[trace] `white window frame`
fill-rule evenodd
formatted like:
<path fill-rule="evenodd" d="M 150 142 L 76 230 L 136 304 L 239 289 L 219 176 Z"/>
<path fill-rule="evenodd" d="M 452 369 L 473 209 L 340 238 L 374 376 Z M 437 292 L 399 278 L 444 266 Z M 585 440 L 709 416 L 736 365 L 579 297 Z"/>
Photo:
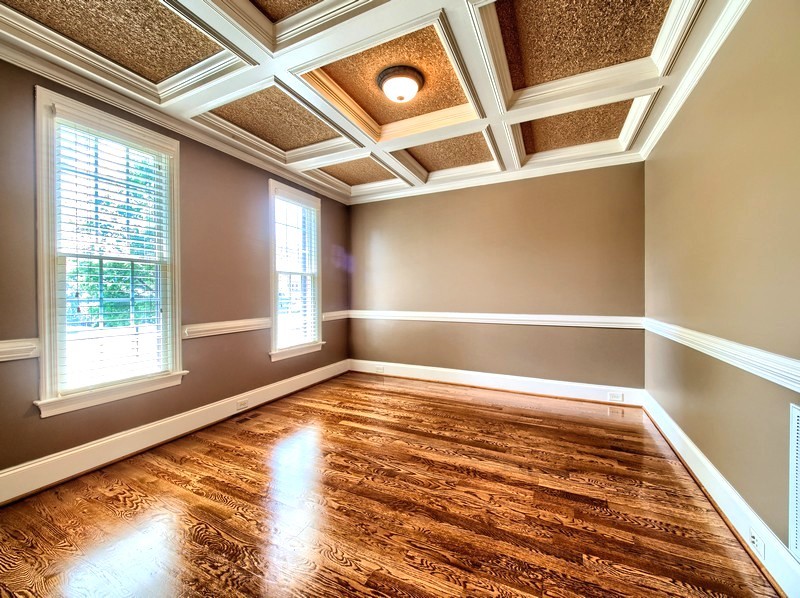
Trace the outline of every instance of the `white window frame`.
<path fill-rule="evenodd" d="M 269 182 L 269 218 L 268 222 L 270 243 L 270 285 L 272 324 L 271 329 L 271 349 L 269 353 L 271 361 L 277 361 L 313 352 L 320 351 L 325 343 L 322 339 L 322 320 L 321 297 L 322 276 L 321 267 L 322 262 L 321 257 L 322 250 L 321 241 L 321 199 L 272 179 Z M 279 325 L 279 320 L 277 312 L 278 290 L 276 264 L 275 205 L 276 196 L 284 199 L 315 210 L 317 214 L 316 223 L 317 271 L 316 278 L 316 297 L 317 339 L 313 342 L 277 350 L 277 338 Z"/>
<path fill-rule="evenodd" d="M 36 90 L 37 194 L 38 254 L 37 258 L 40 350 L 40 399 L 34 402 L 40 409 L 42 418 L 130 397 L 180 384 L 184 375 L 188 373 L 182 369 L 181 340 L 179 228 L 179 142 L 123 120 L 37 85 Z M 55 172 L 55 127 L 57 116 L 111 136 L 119 141 L 143 146 L 168 155 L 170 160 L 170 199 L 171 311 L 170 340 L 173 362 L 171 372 L 106 384 L 62 395 L 58 391 L 56 315 L 57 302 L 56 267 L 55 261 L 56 247 Z"/>

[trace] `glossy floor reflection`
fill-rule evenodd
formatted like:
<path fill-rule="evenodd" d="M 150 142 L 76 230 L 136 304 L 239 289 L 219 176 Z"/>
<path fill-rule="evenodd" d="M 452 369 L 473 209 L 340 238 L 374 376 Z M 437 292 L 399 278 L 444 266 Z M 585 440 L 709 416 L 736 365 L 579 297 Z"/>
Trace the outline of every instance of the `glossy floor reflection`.
<path fill-rule="evenodd" d="M 630 596 L 696 595 L 775 596 L 773 591 L 642 410 L 350 373 L 0 509 L 0 595 L 59 596 Z"/>

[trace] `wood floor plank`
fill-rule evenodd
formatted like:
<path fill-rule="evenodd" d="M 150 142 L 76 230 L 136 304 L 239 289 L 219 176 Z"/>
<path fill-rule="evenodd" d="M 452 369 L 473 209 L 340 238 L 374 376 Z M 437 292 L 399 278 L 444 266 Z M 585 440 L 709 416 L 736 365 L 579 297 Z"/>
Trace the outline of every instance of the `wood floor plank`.
<path fill-rule="evenodd" d="M 774 591 L 649 419 L 638 409 L 353 373 L 349 373 L 0 509 L 0 595 L 202 596 L 207 595 L 298 597 L 389 596 L 443 597 L 448 596 L 776 596 Z"/>

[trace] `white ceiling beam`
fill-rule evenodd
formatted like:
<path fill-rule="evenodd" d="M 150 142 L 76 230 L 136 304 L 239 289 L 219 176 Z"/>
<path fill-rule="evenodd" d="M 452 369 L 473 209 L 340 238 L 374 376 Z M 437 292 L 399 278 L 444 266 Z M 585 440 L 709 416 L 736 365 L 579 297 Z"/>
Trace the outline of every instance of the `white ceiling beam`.
<path fill-rule="evenodd" d="M 161 0 L 167 6 L 219 43 L 225 50 L 156 85 L 0 3 L 0 43 L 4 59 L 301 184 L 344 201 L 351 193 L 359 202 L 370 201 L 641 160 L 648 155 L 751 0 L 673 0 L 650 57 L 513 92 L 493 0 L 325 0 L 274 25 L 249 2 L 242 0 Z M 435 26 L 468 100 L 468 105 L 382 126 L 316 72 L 317 89 L 301 76 L 310 70 L 428 25 Z M 340 134 L 340 138 L 287 153 L 207 112 L 274 83 Z M 526 156 L 518 123 L 626 99 L 635 99 L 618 140 Z M 429 174 L 404 149 L 482 131 L 496 162 Z M 371 155 L 400 178 L 394 180 L 351 187 L 315 169 Z"/>

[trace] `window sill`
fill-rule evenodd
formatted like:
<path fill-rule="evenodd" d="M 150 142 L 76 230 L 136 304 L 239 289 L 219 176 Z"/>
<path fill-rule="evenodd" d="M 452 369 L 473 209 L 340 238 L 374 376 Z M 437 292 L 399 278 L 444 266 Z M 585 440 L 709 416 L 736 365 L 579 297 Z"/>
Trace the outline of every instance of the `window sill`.
<path fill-rule="evenodd" d="M 278 351 L 270 352 L 270 357 L 271 361 L 278 361 L 305 354 L 320 351 L 325 343 L 326 342 L 323 341 L 319 342 L 283 349 Z"/>
<path fill-rule="evenodd" d="M 44 418 L 114 401 L 178 385 L 182 383 L 182 378 L 189 371 L 179 371 L 123 383 L 98 388 L 67 395 L 62 397 L 39 400 L 33 403 L 39 408 L 41 418 Z"/>

